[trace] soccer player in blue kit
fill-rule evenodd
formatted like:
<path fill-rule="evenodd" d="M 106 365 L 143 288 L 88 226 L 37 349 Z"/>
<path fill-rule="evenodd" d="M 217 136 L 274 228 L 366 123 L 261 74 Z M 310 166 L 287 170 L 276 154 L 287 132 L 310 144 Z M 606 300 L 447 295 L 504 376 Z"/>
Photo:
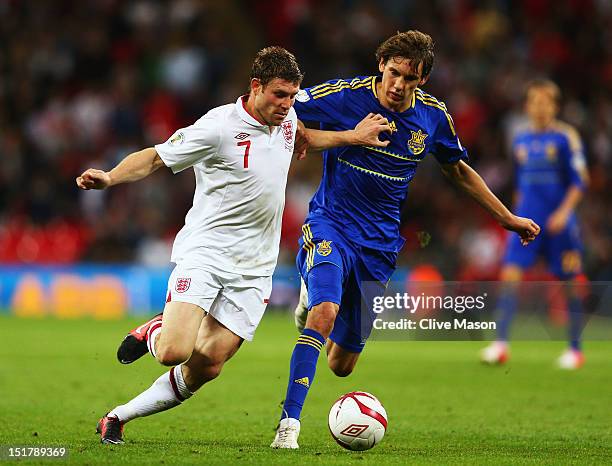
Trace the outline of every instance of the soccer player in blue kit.
<path fill-rule="evenodd" d="M 323 152 L 324 170 L 321 183 L 310 203 L 309 213 L 304 224 L 297 264 L 307 290 L 307 315 L 304 328 L 296 343 L 291 359 L 288 386 L 280 422 L 272 448 L 298 448 L 301 410 L 309 389 L 312 385 L 320 350 L 326 345 L 328 365 L 337 376 L 347 376 L 352 372 L 371 330 L 372 316 L 361 315 L 362 304 L 371 305 L 373 298 L 382 294 L 394 270 L 397 255 L 404 242 L 399 233 L 401 207 L 406 199 L 408 186 L 420 162 L 429 154 L 433 154 L 450 180 L 484 207 L 504 228 L 518 233 L 523 244 L 530 243 L 539 232 L 539 227 L 533 220 L 514 216 L 488 188 L 480 176 L 466 163 L 467 153 L 460 143 L 446 105 L 417 87 L 427 82 L 433 63 L 433 42 L 430 36 L 418 31 L 408 31 L 392 36 L 380 45 L 376 53 L 380 75 L 359 77 L 349 80 L 339 79 L 299 91 L 294 107 L 301 121 L 319 122 L 322 130 L 338 130 L 351 128 L 367 114 L 378 114 L 387 119 L 390 128 L 389 143 L 385 148 L 363 146 L 341 147 Z"/>
<path fill-rule="evenodd" d="M 507 285 L 499 300 L 498 306 L 501 314 L 498 324 L 497 341 L 482 350 L 481 361 L 492 364 L 504 364 L 509 358 L 508 338 L 510 325 L 517 306 L 517 294 L 516 285 L 522 278 L 524 270 L 534 264 L 539 255 L 543 255 L 551 272 L 559 279 L 569 283 L 565 288 L 569 311 L 569 347 L 558 360 L 559 367 L 565 369 L 577 369 L 585 362 L 580 345 L 580 336 L 582 324 L 582 304 L 577 288 L 571 284 L 582 271 L 581 252 L 582 248 L 575 209 L 582 197 L 588 178 L 582 144 L 576 129 L 555 119 L 559 109 L 560 91 L 556 84 L 548 80 L 535 80 L 527 86 L 525 108 L 529 122 L 527 127 L 517 132 L 512 145 L 516 169 L 518 213 L 531 217 L 544 226 L 542 233 L 529 248 L 521 248 L 515 238 L 509 237 L 501 278 Z"/>

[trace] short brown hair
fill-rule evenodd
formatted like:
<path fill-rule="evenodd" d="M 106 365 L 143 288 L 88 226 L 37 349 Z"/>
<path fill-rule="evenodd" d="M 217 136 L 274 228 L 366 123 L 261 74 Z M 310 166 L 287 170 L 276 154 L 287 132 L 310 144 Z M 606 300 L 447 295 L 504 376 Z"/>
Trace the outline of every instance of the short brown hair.
<path fill-rule="evenodd" d="M 271 46 L 260 50 L 255 57 L 251 70 L 250 79 L 257 78 L 264 86 L 274 79 L 279 78 L 292 83 L 300 84 L 303 78 L 303 74 L 300 70 L 295 56 L 285 49 L 278 46 Z"/>
<path fill-rule="evenodd" d="M 376 58 L 379 63 L 382 60 L 385 64 L 390 58 L 399 57 L 409 59 L 413 70 L 417 70 L 419 64 L 423 63 L 423 70 L 422 77 L 428 76 L 432 70 L 434 59 L 434 44 L 433 39 L 429 35 L 417 30 L 410 30 L 405 32 L 399 32 L 389 38 L 380 45 L 376 52 Z"/>
<path fill-rule="evenodd" d="M 531 89 L 537 88 L 541 88 L 548 89 L 551 93 L 554 100 L 558 105 L 561 100 L 561 91 L 559 87 L 556 83 L 549 79 L 543 78 L 539 78 L 531 80 L 527 84 L 525 90 L 525 97 Z"/>

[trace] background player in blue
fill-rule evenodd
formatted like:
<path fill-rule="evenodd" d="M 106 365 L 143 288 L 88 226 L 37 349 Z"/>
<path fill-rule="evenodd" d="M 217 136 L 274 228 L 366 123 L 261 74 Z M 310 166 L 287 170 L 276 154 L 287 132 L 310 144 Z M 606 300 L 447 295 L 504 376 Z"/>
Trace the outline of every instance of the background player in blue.
<path fill-rule="evenodd" d="M 433 40 L 418 30 L 395 34 L 378 47 L 376 55 L 381 75 L 332 81 L 300 91 L 296 98 L 295 108 L 300 120 L 319 122 L 322 129 L 339 131 L 352 128 L 368 113 L 379 114 L 386 118 L 391 129 L 388 145 L 384 148 L 359 146 L 341 147 L 324 152 L 324 171 L 321 183 L 310 203 L 309 213 L 304 225 L 297 265 L 308 290 L 308 312 L 305 325 L 292 354 L 288 387 L 280 423 L 272 448 L 298 448 L 301 409 L 314 378 L 318 354 L 327 340 L 328 365 L 336 375 L 345 377 L 352 372 L 371 330 L 372 316 L 361 314 L 362 303 L 371 303 L 374 296 L 384 292 L 384 287 L 394 270 L 397 254 L 404 242 L 399 233 L 400 209 L 406 198 L 408 185 L 421 161 L 430 153 L 436 157 L 447 177 L 476 200 L 504 227 L 518 233 L 524 245 L 533 240 L 540 230 L 532 220 L 515 216 L 493 195 L 479 175 L 466 164 L 467 153 L 460 143 L 451 117 L 444 104 L 416 87 L 425 83 L 433 65 Z"/>
<path fill-rule="evenodd" d="M 515 238 L 509 237 L 501 278 L 507 285 L 498 305 L 501 315 L 498 327 L 498 340 L 483 350 L 481 355 L 482 361 L 493 364 L 506 362 L 509 356 L 508 343 L 509 327 L 517 305 L 516 283 L 522 279 L 524 269 L 534 264 L 540 254 L 544 257 L 551 272 L 561 280 L 573 280 L 582 272 L 581 261 L 581 247 L 575 209 L 580 200 L 588 179 L 581 140 L 576 129 L 555 119 L 559 108 L 560 91 L 556 84 L 547 80 L 538 80 L 528 84 L 525 108 L 529 121 L 529 126 L 515 135 L 512 148 L 516 166 L 517 198 L 517 213 L 528 216 L 544 226 L 542 234 L 527 248 L 521 248 Z M 570 346 L 557 361 L 560 367 L 566 369 L 577 369 L 585 362 L 580 347 L 582 305 L 576 289 L 568 285 L 569 331 Z"/>

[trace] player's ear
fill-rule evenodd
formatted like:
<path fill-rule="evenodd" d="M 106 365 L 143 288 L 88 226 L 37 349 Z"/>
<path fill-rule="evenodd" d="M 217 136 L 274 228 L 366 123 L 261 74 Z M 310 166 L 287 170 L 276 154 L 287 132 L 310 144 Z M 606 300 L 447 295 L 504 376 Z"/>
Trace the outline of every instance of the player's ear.
<path fill-rule="evenodd" d="M 258 78 L 252 78 L 250 83 L 251 89 L 254 95 L 258 95 L 262 90 L 263 86 L 261 82 Z"/>
<path fill-rule="evenodd" d="M 382 73 L 384 71 L 385 65 L 385 59 L 383 58 L 381 58 L 379 62 L 379 71 Z"/>
<path fill-rule="evenodd" d="M 429 77 L 429 75 L 425 75 L 427 76 L 422 77 L 420 81 L 419 82 L 419 86 L 423 85 L 428 81 Z"/>

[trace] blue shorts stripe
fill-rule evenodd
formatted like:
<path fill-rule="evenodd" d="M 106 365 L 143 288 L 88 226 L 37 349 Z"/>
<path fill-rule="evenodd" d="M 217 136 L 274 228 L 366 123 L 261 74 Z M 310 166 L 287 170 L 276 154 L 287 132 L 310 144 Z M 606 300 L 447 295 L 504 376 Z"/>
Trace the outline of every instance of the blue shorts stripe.
<path fill-rule="evenodd" d="M 313 262 L 314 251 L 315 245 L 312 241 L 313 237 L 308 224 L 304 224 L 302 227 L 304 244 L 303 248 L 307 251 L 307 258 L 306 262 L 307 268 L 308 272 L 312 266 Z"/>

